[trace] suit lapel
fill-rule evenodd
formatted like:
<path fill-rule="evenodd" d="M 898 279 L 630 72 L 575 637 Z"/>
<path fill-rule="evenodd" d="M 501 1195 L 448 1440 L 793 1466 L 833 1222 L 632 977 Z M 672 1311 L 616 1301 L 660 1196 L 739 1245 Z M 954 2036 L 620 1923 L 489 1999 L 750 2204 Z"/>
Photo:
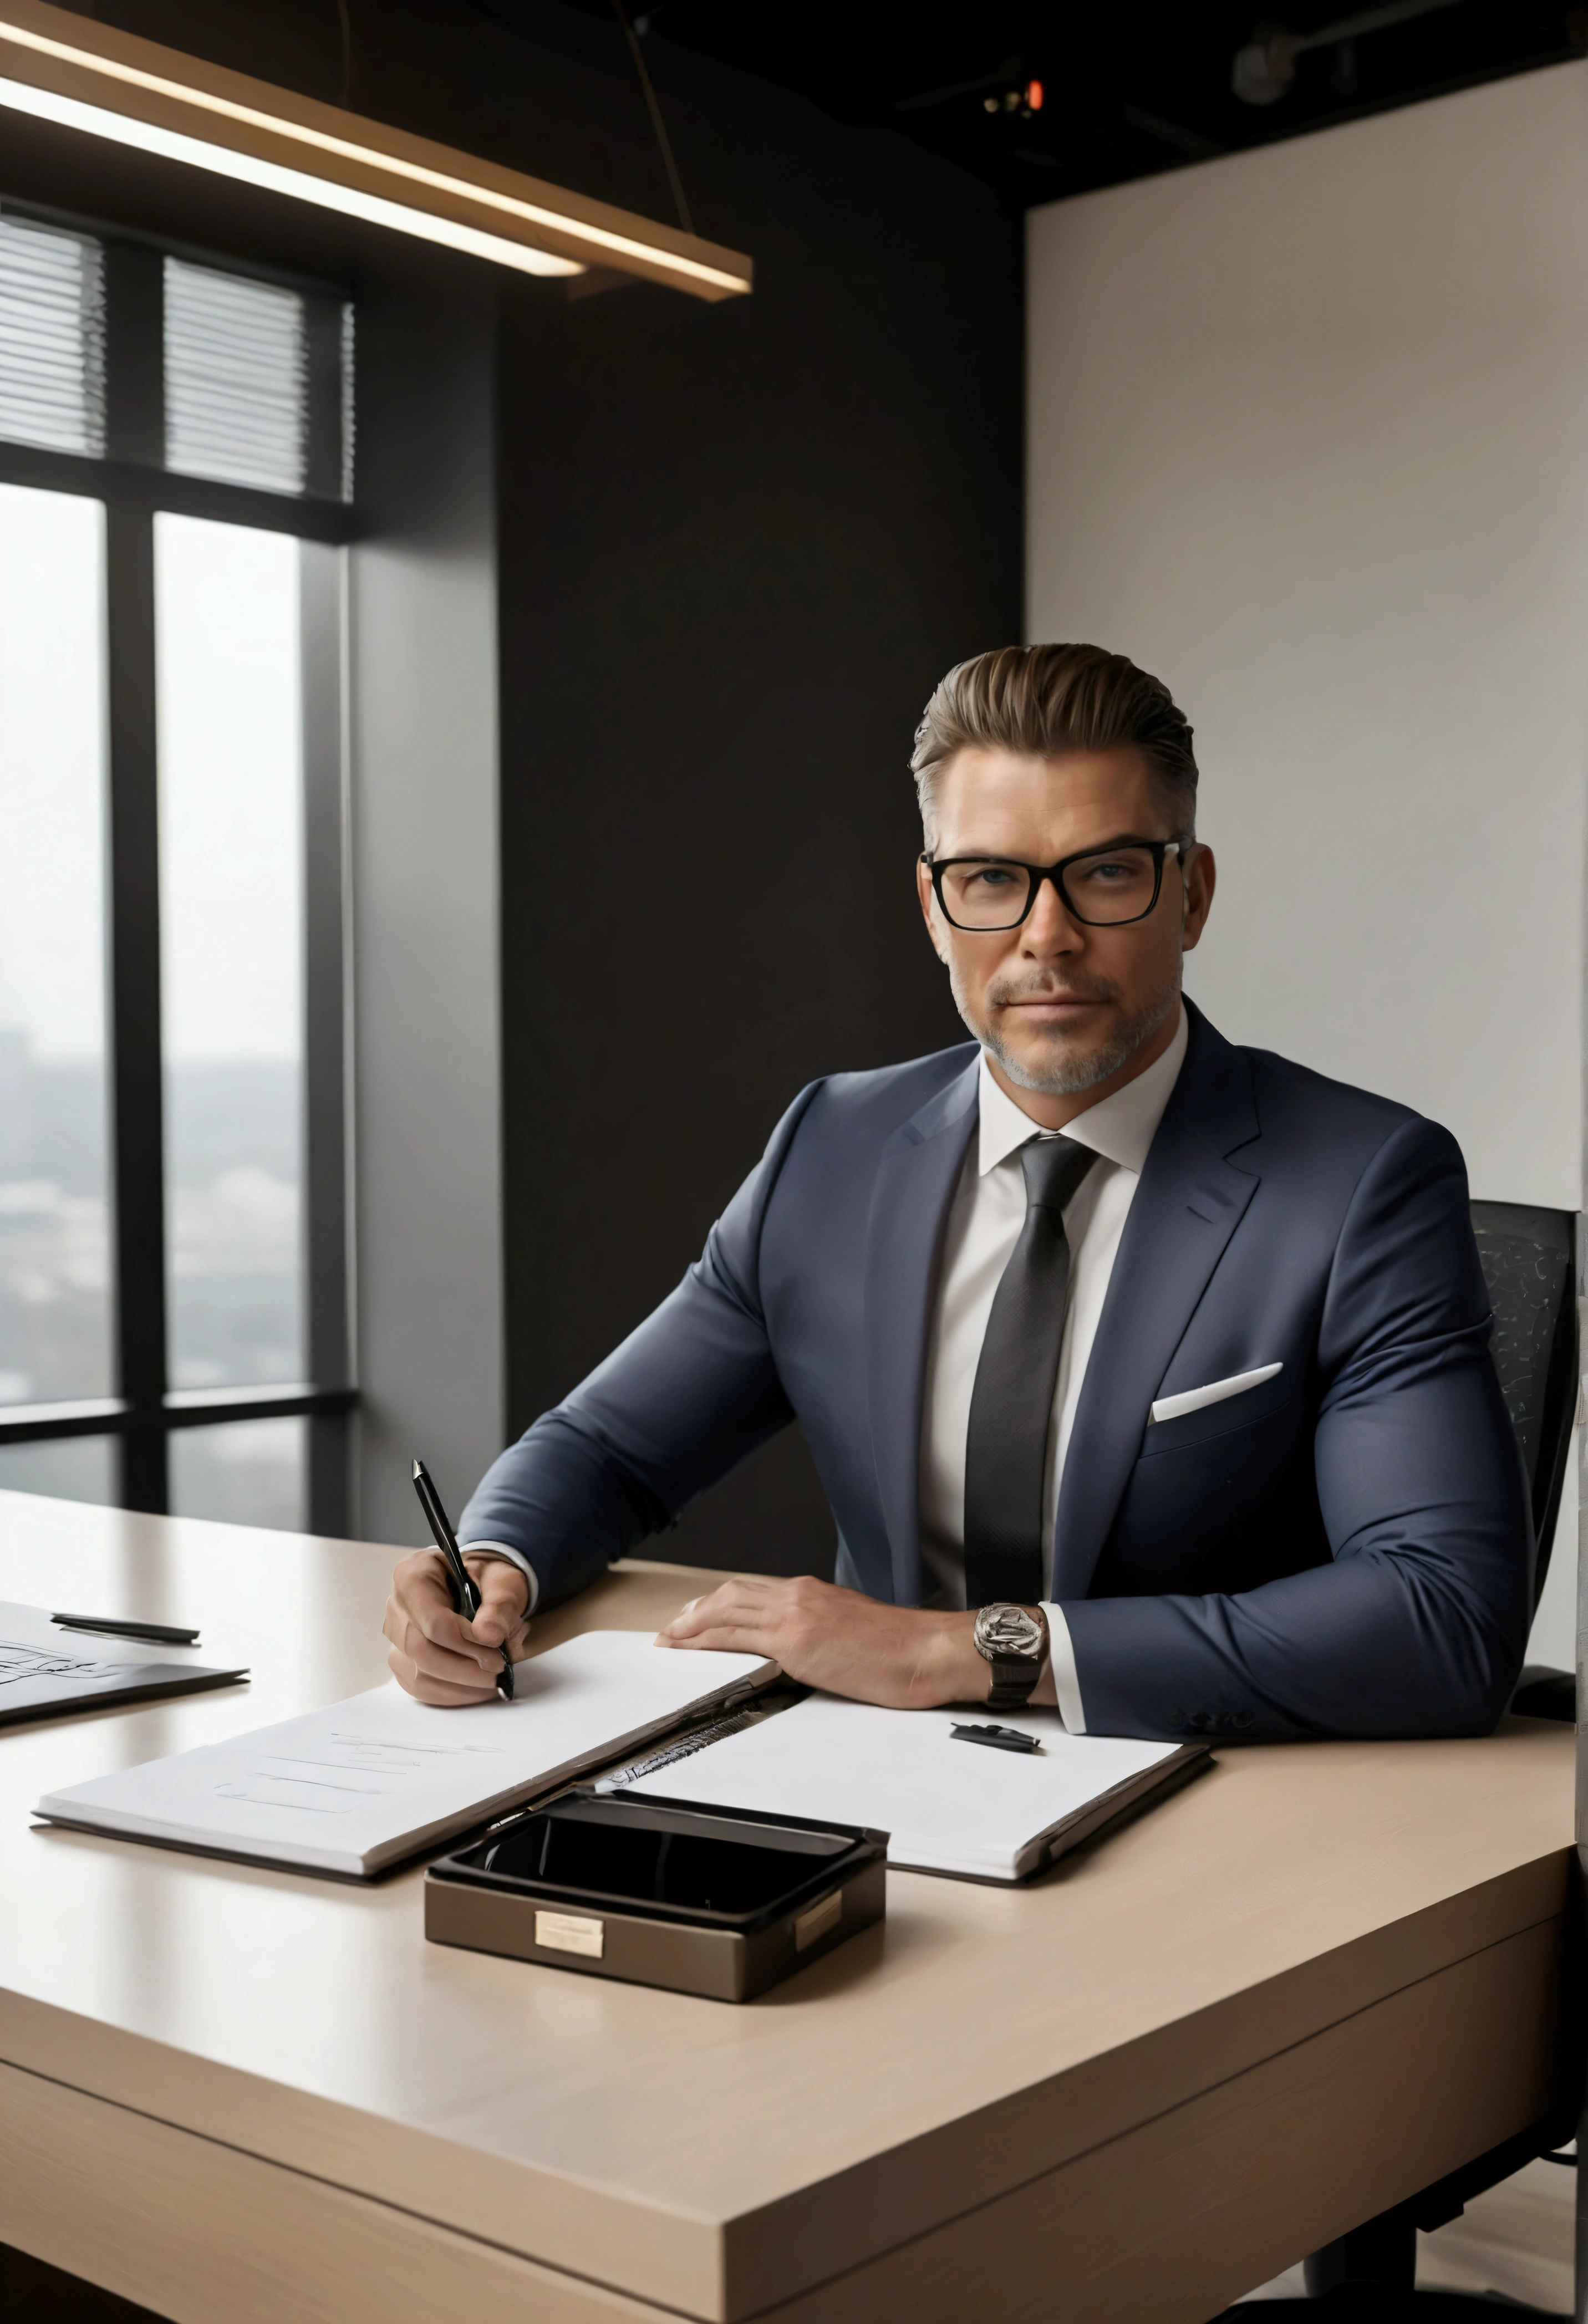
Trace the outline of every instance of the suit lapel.
<path fill-rule="evenodd" d="M 890 1546 L 895 1604 L 919 1604 L 920 1585 L 919 1487 L 921 1412 L 926 1354 L 944 1227 L 965 1151 L 977 1122 L 978 1058 L 975 1055 L 961 1074 L 889 1139 L 880 1161 L 868 1223 L 864 1296 L 866 1370 L 876 1481 Z"/>
<path fill-rule="evenodd" d="M 1053 1591 L 1055 1598 L 1085 1596 L 1140 1447 L 1150 1401 L 1237 1224 L 1260 1181 L 1251 1156 L 1239 1167 L 1227 1157 L 1260 1139 L 1247 1061 L 1186 1002 L 1191 1037 L 1185 1063 L 1151 1148 L 1127 1218 L 1076 1409 L 1057 1511 Z"/>

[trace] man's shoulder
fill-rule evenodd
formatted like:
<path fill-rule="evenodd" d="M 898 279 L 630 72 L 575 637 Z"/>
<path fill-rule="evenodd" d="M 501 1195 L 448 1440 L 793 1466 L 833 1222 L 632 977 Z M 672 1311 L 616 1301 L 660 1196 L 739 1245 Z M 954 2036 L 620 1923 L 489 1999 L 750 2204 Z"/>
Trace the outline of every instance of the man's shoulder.
<path fill-rule="evenodd" d="M 1387 1128 L 1424 1119 L 1404 1102 L 1331 1076 L 1280 1053 L 1248 1046 L 1241 1050 L 1251 1068 L 1254 1089 L 1269 1099 L 1270 1104 L 1301 1112 L 1375 1124 Z"/>
<path fill-rule="evenodd" d="M 956 1095 L 979 1055 L 979 1044 L 970 1041 L 895 1065 L 830 1074 L 813 1085 L 800 1128 L 838 1137 L 886 1138 L 933 1107 L 936 1102 Z"/>
<path fill-rule="evenodd" d="M 1265 1140 L 1293 1141 L 1307 1147 L 1332 1149 L 1341 1161 L 1353 1157 L 1360 1163 L 1396 1137 L 1409 1136 L 1417 1147 L 1455 1148 L 1450 1132 L 1403 1102 L 1328 1075 L 1297 1060 L 1268 1049 L 1242 1047 L 1237 1052 L 1251 1071 L 1253 1101 Z"/>
<path fill-rule="evenodd" d="M 1284 1054 L 1231 1042 L 1188 1001 L 1192 1043 L 1169 1106 L 1179 1121 L 1233 1159 L 1250 1150 L 1254 1168 L 1299 1171 L 1306 1181 L 1354 1182 L 1380 1152 L 1399 1156 L 1411 1173 L 1464 1171 L 1458 1143 L 1447 1130 L 1397 1099 L 1330 1076 Z"/>

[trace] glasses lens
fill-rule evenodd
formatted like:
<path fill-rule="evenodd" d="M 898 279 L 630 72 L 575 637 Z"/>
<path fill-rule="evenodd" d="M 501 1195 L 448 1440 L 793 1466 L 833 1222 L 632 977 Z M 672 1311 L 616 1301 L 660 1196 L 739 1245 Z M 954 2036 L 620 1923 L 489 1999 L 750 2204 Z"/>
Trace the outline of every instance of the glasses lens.
<path fill-rule="evenodd" d="M 1120 924 L 1142 918 L 1151 908 L 1157 874 L 1153 853 L 1149 849 L 1126 846 L 1083 858 L 1070 864 L 1063 874 L 1066 900 L 1075 918 L 1091 925 Z"/>
<path fill-rule="evenodd" d="M 943 868 L 941 894 L 948 918 L 961 928 L 987 930 L 1011 927 L 1018 924 L 1025 911 L 1029 892 L 1029 876 L 1023 865 L 991 860 L 963 860 Z"/>

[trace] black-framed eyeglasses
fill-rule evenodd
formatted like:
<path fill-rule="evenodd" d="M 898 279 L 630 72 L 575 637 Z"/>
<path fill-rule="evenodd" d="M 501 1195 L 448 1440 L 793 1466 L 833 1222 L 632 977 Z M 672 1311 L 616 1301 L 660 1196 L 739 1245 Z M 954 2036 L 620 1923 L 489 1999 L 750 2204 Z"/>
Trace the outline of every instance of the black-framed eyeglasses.
<path fill-rule="evenodd" d="M 1165 862 L 1172 854 L 1184 863 L 1187 844 L 1179 841 L 1141 841 L 1131 839 L 1108 848 L 1082 852 L 1047 867 L 985 855 L 936 859 L 924 852 L 919 860 L 929 869 L 937 901 L 951 926 L 969 932 L 1000 932 L 1018 927 L 1030 913 L 1043 882 L 1052 881 L 1072 918 L 1086 926 L 1122 926 L 1146 918 L 1155 908 L 1160 892 Z"/>

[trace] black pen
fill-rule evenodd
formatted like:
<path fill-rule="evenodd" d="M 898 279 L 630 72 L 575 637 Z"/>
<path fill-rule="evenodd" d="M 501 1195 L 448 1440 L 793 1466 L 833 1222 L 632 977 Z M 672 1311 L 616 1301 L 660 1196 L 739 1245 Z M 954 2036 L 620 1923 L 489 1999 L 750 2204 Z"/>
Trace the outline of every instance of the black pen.
<path fill-rule="evenodd" d="M 464 1563 L 452 1526 L 425 1465 L 417 1458 L 413 1461 L 411 1474 L 414 1487 L 433 1537 L 447 1567 L 455 1609 L 470 1622 L 478 1613 L 482 1603 L 479 1591 Z M 510 1702 L 514 1696 L 513 1667 L 506 1643 L 501 1648 L 503 1669 L 496 1681 L 497 1691 Z"/>
<path fill-rule="evenodd" d="M 80 1631 L 129 1638 L 160 1644 L 197 1646 L 200 1633 L 195 1629 L 116 1618 L 100 1618 L 52 1612 L 50 1618 L 56 1626 Z"/>

